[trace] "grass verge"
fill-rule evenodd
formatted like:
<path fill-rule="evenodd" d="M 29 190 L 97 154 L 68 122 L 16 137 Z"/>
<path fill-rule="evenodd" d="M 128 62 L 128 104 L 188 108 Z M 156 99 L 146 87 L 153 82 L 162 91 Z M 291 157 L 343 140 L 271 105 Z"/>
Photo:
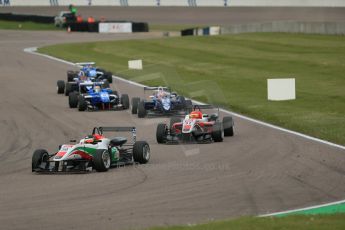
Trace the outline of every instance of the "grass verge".
<path fill-rule="evenodd" d="M 345 214 L 336 214 L 332 215 L 313 215 L 309 216 L 305 215 L 298 215 L 283 217 L 268 217 L 264 218 L 254 217 L 246 217 L 233 220 L 212 222 L 205 224 L 196 225 L 190 226 L 183 226 L 161 227 L 150 228 L 149 230 L 216 230 L 227 230 L 231 229 L 242 230 L 270 230 L 268 229 L 281 230 L 322 230 L 330 229 L 335 230 L 341 230 L 345 228 Z"/>
<path fill-rule="evenodd" d="M 217 104 L 248 116 L 303 133 L 340 144 L 345 145 L 345 37 L 341 36 L 311 35 L 275 33 L 258 33 L 254 34 L 228 35 L 208 37 L 182 37 L 147 40 L 119 41 L 74 44 L 66 44 L 40 48 L 40 52 L 75 62 L 79 61 L 95 61 L 98 65 L 111 70 L 121 76 L 146 84 L 156 85 L 160 84 L 169 85 L 179 92 L 195 99 Z M 284 78 L 291 77 L 296 78 L 296 88 L 297 100 L 274 102 L 267 100 L 267 93 L 266 78 Z M 144 65 L 144 71 L 129 70 L 127 61 L 132 59 L 143 59 Z"/>
<path fill-rule="evenodd" d="M 17 30 L 62 30 L 58 28 L 52 23 L 50 24 L 43 23 L 39 23 L 27 21 L 28 22 L 10 21 L 0 20 L 0 29 Z"/>

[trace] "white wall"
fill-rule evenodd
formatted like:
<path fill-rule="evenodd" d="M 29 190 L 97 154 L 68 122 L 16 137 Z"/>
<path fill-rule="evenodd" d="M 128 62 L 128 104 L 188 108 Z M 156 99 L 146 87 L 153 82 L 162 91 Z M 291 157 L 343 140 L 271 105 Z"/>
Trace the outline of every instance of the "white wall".
<path fill-rule="evenodd" d="M 228 1 L 222 0 L 160 0 L 160 6 L 196 6 L 217 6 L 223 6 L 226 1 L 228 6 L 293 6 L 336 7 L 345 7 L 345 0 L 226 0 Z M 10 0 L 11 6 L 49 6 L 53 1 L 58 2 L 58 4 L 62 6 L 71 4 L 80 5 L 88 5 L 89 0 Z M 107 6 L 105 5 L 114 6 L 128 5 L 131 6 L 157 6 L 157 0 L 92 0 L 92 5 Z"/>

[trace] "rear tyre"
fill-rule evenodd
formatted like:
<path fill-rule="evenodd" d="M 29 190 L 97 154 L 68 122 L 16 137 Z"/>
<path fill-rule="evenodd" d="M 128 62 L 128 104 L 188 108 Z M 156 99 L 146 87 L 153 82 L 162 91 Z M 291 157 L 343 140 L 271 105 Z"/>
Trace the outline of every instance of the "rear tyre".
<path fill-rule="evenodd" d="M 233 136 L 234 134 L 234 125 L 233 118 L 230 116 L 225 117 L 223 119 L 224 135 L 225 136 Z"/>
<path fill-rule="evenodd" d="M 180 97 L 181 109 L 185 109 L 186 107 L 186 101 L 184 96 L 180 96 L 179 99 Z"/>
<path fill-rule="evenodd" d="M 72 108 L 77 108 L 78 104 L 78 93 L 76 92 L 71 92 L 69 95 L 69 107 Z"/>
<path fill-rule="evenodd" d="M 177 123 L 181 122 L 181 119 L 178 117 L 171 117 L 170 120 L 170 127 L 169 127 L 171 131 L 172 129 L 174 124 Z"/>
<path fill-rule="evenodd" d="M 109 167 L 110 169 L 111 162 L 111 158 L 108 150 L 104 149 L 97 149 L 94 155 L 92 160 L 93 164 L 94 167 L 97 172 L 103 172 L 108 171 Z"/>
<path fill-rule="evenodd" d="M 185 108 L 186 112 L 192 111 L 193 107 L 192 101 L 190 100 L 185 100 L 185 105 L 184 110 Z"/>
<path fill-rule="evenodd" d="M 68 81 L 65 86 L 65 96 L 69 96 L 69 93 L 72 92 L 72 86 Z"/>
<path fill-rule="evenodd" d="M 147 112 L 145 108 L 145 103 L 144 101 L 140 101 L 138 105 L 138 117 L 140 118 L 144 118 L 146 116 Z"/>
<path fill-rule="evenodd" d="M 157 142 L 161 144 L 161 143 L 165 143 L 166 139 L 167 132 L 166 134 L 167 129 L 167 125 L 163 123 L 161 123 L 157 125 L 156 134 L 156 138 Z"/>
<path fill-rule="evenodd" d="M 224 132 L 223 128 L 222 123 L 218 122 L 216 122 L 213 127 L 212 136 L 212 140 L 213 138 L 214 142 L 222 142 L 224 137 Z"/>
<path fill-rule="evenodd" d="M 71 82 L 74 81 L 74 78 L 77 77 L 77 72 L 75 71 L 67 71 L 67 82 Z"/>
<path fill-rule="evenodd" d="M 102 87 L 103 88 L 110 88 L 109 81 L 108 80 L 104 80 Z"/>
<path fill-rule="evenodd" d="M 141 164 L 145 164 L 149 161 L 150 157 L 150 149 L 149 144 L 145 141 L 136 141 L 133 147 L 133 156 L 134 162 L 137 162 Z"/>
<path fill-rule="evenodd" d="M 38 149 L 33 153 L 32 160 L 32 171 L 33 173 L 36 169 L 40 169 L 40 167 L 42 163 L 47 163 L 48 165 L 49 156 L 48 152 L 46 150 L 42 149 Z"/>
<path fill-rule="evenodd" d="M 141 99 L 137 97 L 133 97 L 135 98 L 132 98 L 131 105 L 132 106 L 131 110 L 132 114 L 137 114 L 138 112 L 138 107 L 140 100 Z"/>
<path fill-rule="evenodd" d="M 105 74 L 106 78 L 110 84 L 111 83 L 113 82 L 112 73 L 111 72 L 106 72 Z"/>
<path fill-rule="evenodd" d="M 121 104 L 122 104 L 124 109 L 128 109 L 130 105 L 129 104 L 129 98 L 128 94 L 122 94 L 121 97 Z"/>
<path fill-rule="evenodd" d="M 63 94 L 65 90 L 65 82 L 62 80 L 58 80 L 57 83 L 57 93 L 59 94 Z"/>
<path fill-rule="evenodd" d="M 81 111 L 85 111 L 87 108 L 87 103 L 85 99 L 82 95 L 79 95 L 78 102 L 78 110 Z"/>

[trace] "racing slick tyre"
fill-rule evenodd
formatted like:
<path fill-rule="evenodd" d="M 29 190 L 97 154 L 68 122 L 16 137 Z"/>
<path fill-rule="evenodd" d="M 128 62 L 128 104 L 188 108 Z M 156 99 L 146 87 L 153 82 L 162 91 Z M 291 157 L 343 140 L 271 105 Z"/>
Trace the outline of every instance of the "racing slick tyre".
<path fill-rule="evenodd" d="M 181 109 L 185 109 L 186 107 L 186 101 L 184 96 L 180 96 L 179 98 L 181 103 Z"/>
<path fill-rule="evenodd" d="M 78 74 L 78 72 L 76 71 L 67 71 L 67 82 L 71 82 L 75 80 L 73 79 L 76 78 Z"/>
<path fill-rule="evenodd" d="M 225 136 L 233 136 L 234 134 L 234 125 L 233 118 L 230 116 L 225 117 L 223 119 L 224 135 Z"/>
<path fill-rule="evenodd" d="M 150 157 L 150 149 L 149 144 L 145 141 L 138 141 L 134 143 L 133 148 L 133 156 L 134 162 L 137 162 L 141 164 L 145 164 L 149 161 Z"/>
<path fill-rule="evenodd" d="M 138 117 L 140 118 L 144 118 L 146 116 L 147 112 L 145 108 L 145 103 L 144 101 L 140 101 L 138 105 Z"/>
<path fill-rule="evenodd" d="M 69 96 L 69 93 L 72 92 L 72 86 L 68 81 L 65 86 L 65 96 Z"/>
<path fill-rule="evenodd" d="M 62 80 L 58 80 L 57 83 L 57 93 L 59 94 L 63 94 L 65 91 L 65 82 Z"/>
<path fill-rule="evenodd" d="M 33 173 L 36 169 L 40 169 L 41 164 L 44 163 L 48 163 L 49 157 L 49 155 L 47 151 L 43 149 L 38 149 L 33 153 L 32 160 L 32 171 Z"/>
<path fill-rule="evenodd" d="M 192 101 L 190 100 L 185 100 L 185 105 L 184 110 L 185 108 L 186 112 L 188 112 L 192 111 L 193 107 Z"/>
<path fill-rule="evenodd" d="M 213 127 L 213 130 L 211 135 L 213 140 L 215 141 L 213 142 L 222 142 L 224 138 L 224 132 L 223 127 L 221 122 L 216 122 Z"/>
<path fill-rule="evenodd" d="M 110 88 L 109 81 L 105 79 L 103 83 L 102 88 Z"/>
<path fill-rule="evenodd" d="M 180 121 L 182 120 L 178 117 L 171 117 L 170 120 L 170 126 L 169 127 L 172 132 L 173 125 L 176 123 L 182 122 Z"/>
<path fill-rule="evenodd" d="M 92 162 L 94 167 L 97 172 L 103 172 L 108 171 L 111 165 L 111 158 L 108 150 L 106 149 L 97 149 L 94 155 L 93 154 Z"/>
<path fill-rule="evenodd" d="M 128 109 L 130 105 L 129 104 L 129 98 L 128 94 L 122 94 L 121 97 L 121 104 L 122 104 L 124 109 Z"/>
<path fill-rule="evenodd" d="M 78 93 L 76 92 L 71 92 L 69 95 L 69 107 L 72 108 L 77 108 L 78 104 Z"/>
<path fill-rule="evenodd" d="M 156 134 L 156 138 L 157 142 L 161 144 L 161 143 L 165 143 L 166 137 L 167 125 L 163 123 L 161 123 L 157 125 Z"/>
<path fill-rule="evenodd" d="M 133 97 L 135 98 L 132 98 L 131 103 L 132 108 L 131 109 L 132 114 L 137 114 L 138 112 L 138 107 L 140 100 L 141 99 L 137 97 Z"/>
<path fill-rule="evenodd" d="M 110 72 L 105 72 L 105 74 L 104 74 L 109 83 L 112 83 L 113 82 L 112 73 Z"/>
<path fill-rule="evenodd" d="M 85 111 L 87 108 L 87 103 L 85 99 L 82 95 L 79 95 L 78 102 L 78 110 L 81 111 Z"/>

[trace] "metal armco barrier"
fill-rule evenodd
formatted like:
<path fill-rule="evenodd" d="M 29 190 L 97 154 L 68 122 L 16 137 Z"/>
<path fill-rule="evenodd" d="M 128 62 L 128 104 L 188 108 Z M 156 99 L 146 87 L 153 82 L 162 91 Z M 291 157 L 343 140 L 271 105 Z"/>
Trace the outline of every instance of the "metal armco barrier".
<path fill-rule="evenodd" d="M 239 6 L 249 6 L 253 7 L 262 6 L 279 6 L 302 7 L 345 7 L 345 0 L 0 0 L 0 6 L 58 6 L 68 6 L 69 4 L 73 4 L 79 6 L 86 6 L 90 5 L 97 6 L 187 6 L 193 7 L 210 6 L 226 7 Z"/>

